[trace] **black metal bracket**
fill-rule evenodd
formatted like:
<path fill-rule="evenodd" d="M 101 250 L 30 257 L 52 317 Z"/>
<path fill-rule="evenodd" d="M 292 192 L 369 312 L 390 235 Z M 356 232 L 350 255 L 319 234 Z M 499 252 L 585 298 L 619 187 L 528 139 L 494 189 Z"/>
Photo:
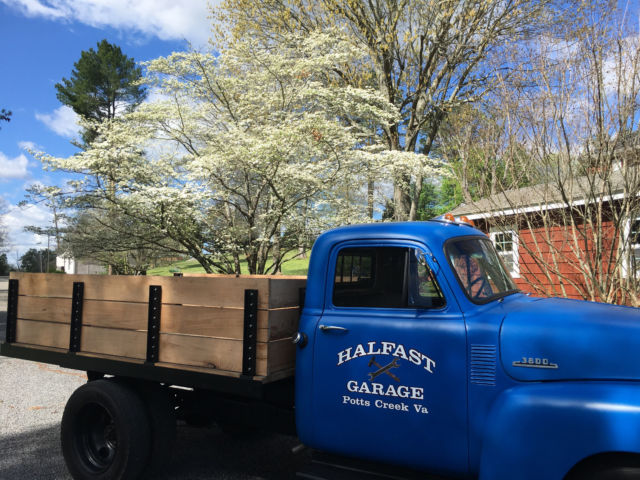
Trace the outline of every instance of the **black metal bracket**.
<path fill-rule="evenodd" d="M 10 279 L 8 289 L 7 319 L 6 330 L 6 342 L 11 343 L 16 342 L 17 313 L 18 308 L 19 280 L 15 279 Z"/>
<path fill-rule="evenodd" d="M 245 289 L 244 313 L 243 357 L 242 374 L 245 376 L 252 377 L 256 375 L 257 334 L 258 290 Z"/>
<path fill-rule="evenodd" d="M 300 289 L 299 287 L 299 313 L 302 314 L 304 307 L 306 293 L 306 289 L 305 287 L 301 287 Z"/>
<path fill-rule="evenodd" d="M 154 363 L 159 361 L 159 346 L 161 317 L 162 295 L 162 286 L 152 285 L 149 288 L 148 326 L 147 335 L 147 346 L 146 363 Z"/>
<path fill-rule="evenodd" d="M 84 282 L 73 282 L 72 306 L 71 311 L 70 333 L 69 352 L 76 352 L 80 351 L 82 326 L 83 305 L 84 291 Z"/>

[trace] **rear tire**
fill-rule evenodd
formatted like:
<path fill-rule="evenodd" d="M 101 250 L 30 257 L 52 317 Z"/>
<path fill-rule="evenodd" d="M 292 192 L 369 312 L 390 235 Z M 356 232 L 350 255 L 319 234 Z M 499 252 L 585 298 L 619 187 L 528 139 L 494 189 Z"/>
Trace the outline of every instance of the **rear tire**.
<path fill-rule="evenodd" d="M 80 387 L 69 398 L 64 411 L 61 427 L 61 442 L 63 455 L 68 469 L 75 480 L 133 480 L 139 478 L 147 464 L 150 451 L 150 428 L 146 410 L 140 398 L 134 391 L 122 384 L 109 380 L 94 380 Z"/>

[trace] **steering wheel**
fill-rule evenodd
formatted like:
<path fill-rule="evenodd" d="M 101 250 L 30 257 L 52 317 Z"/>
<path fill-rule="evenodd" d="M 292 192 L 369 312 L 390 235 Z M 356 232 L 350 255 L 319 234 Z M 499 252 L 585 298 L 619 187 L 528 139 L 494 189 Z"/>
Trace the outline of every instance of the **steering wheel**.
<path fill-rule="evenodd" d="M 472 298 L 477 299 L 481 298 L 480 295 L 483 291 L 485 288 L 489 286 L 487 279 L 483 276 L 481 276 L 471 281 L 471 282 L 468 287 L 468 290 Z M 476 293 L 474 295 L 472 292 L 474 286 L 479 283 L 480 283 L 480 287 Z"/>

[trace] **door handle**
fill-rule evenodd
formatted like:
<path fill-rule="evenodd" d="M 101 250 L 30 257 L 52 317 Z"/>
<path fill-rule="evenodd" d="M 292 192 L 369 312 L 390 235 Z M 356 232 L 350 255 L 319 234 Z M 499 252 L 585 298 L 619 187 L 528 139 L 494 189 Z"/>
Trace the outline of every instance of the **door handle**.
<path fill-rule="evenodd" d="M 346 332 L 349 330 L 346 328 L 338 326 L 324 325 L 320 325 L 319 327 L 321 331 L 325 332 L 334 331 L 342 332 Z"/>

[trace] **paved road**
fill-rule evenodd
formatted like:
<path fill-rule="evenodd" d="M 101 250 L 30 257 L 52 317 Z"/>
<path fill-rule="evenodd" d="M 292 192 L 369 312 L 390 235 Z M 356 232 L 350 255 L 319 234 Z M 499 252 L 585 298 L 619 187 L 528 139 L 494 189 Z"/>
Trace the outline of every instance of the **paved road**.
<path fill-rule="evenodd" d="M 19 360 L 0 356 L 0 480 L 59 479 L 69 480 L 59 446 L 60 421 L 67 399 L 75 389 L 86 381 L 84 373 L 55 366 Z M 291 450 L 298 442 L 292 438 L 278 435 L 257 433 L 240 439 L 225 435 L 217 428 L 201 429 L 180 425 L 178 431 L 178 439 L 173 458 L 164 478 L 171 480 L 200 480 L 209 479 L 232 480 L 282 479 L 293 478 L 294 472 L 309 460 L 307 453 L 292 455 Z M 6 288 L 0 278 L 0 338 L 4 339 L 6 316 Z"/>

